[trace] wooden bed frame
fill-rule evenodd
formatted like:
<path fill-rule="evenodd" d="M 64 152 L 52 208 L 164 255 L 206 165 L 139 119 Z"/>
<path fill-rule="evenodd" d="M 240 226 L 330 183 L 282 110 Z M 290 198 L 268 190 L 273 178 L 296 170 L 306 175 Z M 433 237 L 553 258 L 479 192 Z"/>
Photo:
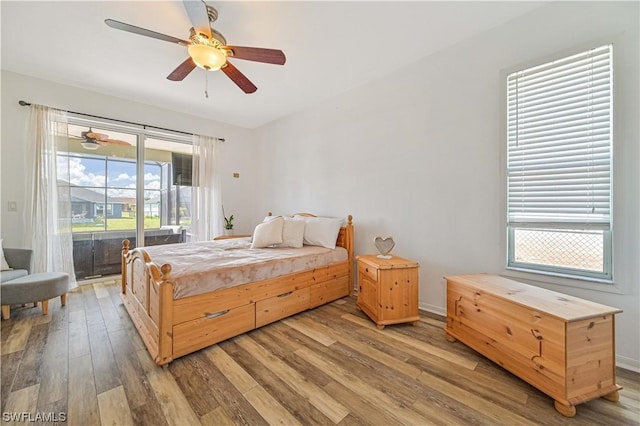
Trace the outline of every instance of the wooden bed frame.
<path fill-rule="evenodd" d="M 347 224 L 341 228 L 337 240 L 337 245 L 345 248 L 348 253 L 348 260 L 322 267 L 175 300 L 173 298 L 173 285 L 170 264 L 156 265 L 143 248 L 129 250 L 129 240 L 123 240 L 122 261 L 122 297 L 124 305 L 154 361 L 158 365 L 166 365 L 174 359 L 278 320 L 352 294 L 353 288 L 354 237 L 352 218 L 349 214 Z"/>

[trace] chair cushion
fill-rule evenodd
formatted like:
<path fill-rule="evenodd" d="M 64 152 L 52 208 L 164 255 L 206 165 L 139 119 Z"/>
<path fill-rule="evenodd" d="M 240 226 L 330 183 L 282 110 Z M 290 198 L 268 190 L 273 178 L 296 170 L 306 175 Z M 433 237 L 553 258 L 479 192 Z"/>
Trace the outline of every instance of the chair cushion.
<path fill-rule="evenodd" d="M 55 272 L 48 272 L 24 276 L 7 282 L 4 282 L 0 285 L 2 305 L 6 305 L 32 302 L 46 300 L 65 294 L 68 290 L 69 280 L 69 275 L 65 273 Z"/>

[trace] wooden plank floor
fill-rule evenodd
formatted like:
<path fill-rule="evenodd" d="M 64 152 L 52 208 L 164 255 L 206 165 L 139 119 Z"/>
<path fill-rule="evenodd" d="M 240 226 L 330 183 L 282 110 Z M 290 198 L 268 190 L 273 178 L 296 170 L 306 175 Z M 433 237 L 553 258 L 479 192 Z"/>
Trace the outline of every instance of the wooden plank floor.
<path fill-rule="evenodd" d="M 638 425 L 640 421 L 640 374 L 618 369 L 618 383 L 623 386 L 619 403 L 599 399 L 580 405 L 574 419 L 564 418 L 553 409 L 553 400 L 461 344 L 445 341 L 442 321 L 425 315 L 416 327 L 395 324 L 380 332 L 355 306 L 354 299 L 347 298 L 267 326 L 174 361 L 168 368 L 157 367 L 151 360 L 122 305 L 116 281 L 81 286 L 69 294 L 67 306 L 62 309 L 59 299 L 50 301 L 48 317 L 41 315 L 40 308 L 13 308 L 11 319 L 1 323 L 1 409 L 5 423 L 10 413 L 28 413 L 32 418 L 48 420 L 46 415 L 64 413 L 57 419 L 71 425 L 195 425 L 199 424 L 366 425 Z"/>

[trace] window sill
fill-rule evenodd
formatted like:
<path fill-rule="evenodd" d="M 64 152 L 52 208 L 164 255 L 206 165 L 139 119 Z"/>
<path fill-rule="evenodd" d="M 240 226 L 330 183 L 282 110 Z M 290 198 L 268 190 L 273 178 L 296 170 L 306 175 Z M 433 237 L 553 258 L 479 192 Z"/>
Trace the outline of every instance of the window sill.
<path fill-rule="evenodd" d="M 624 288 L 614 282 L 603 280 L 585 278 L 583 279 L 571 278 L 549 273 L 513 268 L 506 268 L 500 275 L 518 280 L 528 281 L 534 283 L 550 284 L 554 285 L 572 287 L 589 290 L 617 294 L 625 294 Z"/>

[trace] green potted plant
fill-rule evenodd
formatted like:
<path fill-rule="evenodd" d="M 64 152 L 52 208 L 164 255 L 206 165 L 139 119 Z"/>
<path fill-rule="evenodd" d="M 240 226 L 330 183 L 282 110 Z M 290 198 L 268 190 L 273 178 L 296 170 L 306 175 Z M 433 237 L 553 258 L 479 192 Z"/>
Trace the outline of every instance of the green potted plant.
<path fill-rule="evenodd" d="M 234 218 L 233 214 L 228 217 L 226 215 L 224 211 L 224 207 L 222 207 L 223 213 L 224 223 L 225 221 L 224 230 L 224 235 L 233 235 L 233 222 Z"/>

